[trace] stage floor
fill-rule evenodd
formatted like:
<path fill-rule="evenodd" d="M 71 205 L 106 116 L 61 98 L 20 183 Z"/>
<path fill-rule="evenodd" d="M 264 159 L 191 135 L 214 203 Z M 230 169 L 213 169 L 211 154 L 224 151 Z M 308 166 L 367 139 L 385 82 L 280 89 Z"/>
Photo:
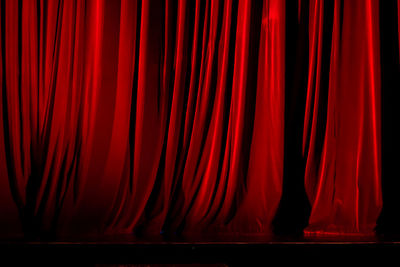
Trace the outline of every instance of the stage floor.
<path fill-rule="evenodd" d="M 318 265 L 352 263 L 371 263 L 388 264 L 396 266 L 400 266 L 400 239 L 396 237 L 379 236 L 359 237 L 338 236 L 332 237 L 279 237 L 273 236 L 221 237 L 183 238 L 162 236 L 141 238 L 130 236 L 102 236 L 104 237 L 67 238 L 49 241 L 39 240 L 33 241 L 6 238 L 0 241 L 0 260 L 17 264 L 25 263 L 46 264 L 57 266 L 63 265 L 70 266 L 95 266 L 99 264 L 138 266 L 183 266 L 227 266 L 269 266 L 274 263 Z"/>

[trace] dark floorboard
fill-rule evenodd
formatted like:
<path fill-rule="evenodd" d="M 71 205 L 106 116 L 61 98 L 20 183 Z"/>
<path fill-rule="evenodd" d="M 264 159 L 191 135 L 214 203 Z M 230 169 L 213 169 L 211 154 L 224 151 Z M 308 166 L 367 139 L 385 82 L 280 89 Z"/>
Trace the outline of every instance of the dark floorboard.
<path fill-rule="evenodd" d="M 396 237 L 373 236 L 367 237 L 347 237 L 343 236 L 327 237 L 273 237 L 269 236 L 235 237 L 206 237 L 188 238 L 155 237 L 139 238 L 131 236 L 109 236 L 98 238 L 64 238 L 56 240 L 46 240 L 0 239 L 0 261 L 10 263 L 3 266 L 38 264 L 56 266 L 95 266 L 104 264 L 99 266 L 133 266 L 278 266 L 282 264 L 323 266 L 330 264 L 354 263 L 356 264 L 373 263 L 381 265 L 400 266 L 400 239 Z"/>

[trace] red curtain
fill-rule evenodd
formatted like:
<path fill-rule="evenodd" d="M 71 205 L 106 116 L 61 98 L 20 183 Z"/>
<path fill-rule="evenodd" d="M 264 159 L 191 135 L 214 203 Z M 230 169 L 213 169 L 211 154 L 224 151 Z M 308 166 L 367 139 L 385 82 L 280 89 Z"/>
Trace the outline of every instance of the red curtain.
<path fill-rule="evenodd" d="M 306 190 L 312 207 L 309 225 L 306 231 L 347 232 L 353 233 L 373 231 L 382 205 L 380 182 L 381 165 L 380 158 L 380 93 L 379 6 L 379 1 L 335 1 L 334 5 L 332 33 L 323 31 L 324 17 L 324 1 L 310 1 L 309 65 L 306 110 L 303 137 L 303 147 L 307 146 L 306 156 L 307 160 L 305 175 Z M 322 75 L 322 55 L 323 45 L 331 45 L 331 50 L 329 67 L 329 75 Z M 321 79 L 329 79 L 326 101 L 321 94 Z M 325 112 L 326 122 L 320 123 L 319 112 Z M 323 43 L 326 34 L 330 35 L 331 43 Z M 319 138 L 323 139 L 322 144 L 317 143 Z"/>
<path fill-rule="evenodd" d="M 0 127 L 0 205 L 3 228 L 27 233 L 48 232 L 61 234 L 82 233 L 86 234 L 143 232 L 153 234 L 169 232 L 228 234 L 270 234 L 271 225 L 281 200 L 284 171 L 292 167 L 284 164 L 285 124 L 285 106 L 300 100 L 285 91 L 287 61 L 297 59 L 287 58 L 286 4 L 283 0 L 240 1 L 132 1 L 128 0 L 24 1 L 6 1 L 1 2 Z M 304 186 L 312 209 L 306 233 L 340 233 L 367 234 L 373 231 L 382 206 L 381 173 L 381 107 L 379 2 L 375 0 L 333 1 L 299 0 L 294 4 L 299 7 L 296 20 L 308 20 L 308 45 L 303 52 L 308 53 L 307 85 L 302 89 L 306 95 L 301 132 L 303 157 L 305 161 Z M 301 12 L 306 1 L 308 13 Z"/>

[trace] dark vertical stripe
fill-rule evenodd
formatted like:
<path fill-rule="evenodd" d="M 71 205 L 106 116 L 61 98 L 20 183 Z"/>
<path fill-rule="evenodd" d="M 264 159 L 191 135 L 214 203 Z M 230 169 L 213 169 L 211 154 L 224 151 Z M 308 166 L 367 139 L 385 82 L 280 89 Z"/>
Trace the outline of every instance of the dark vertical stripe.
<path fill-rule="evenodd" d="M 400 98 L 400 77 L 399 48 L 397 12 L 397 0 L 385 0 L 380 2 L 379 10 L 380 22 L 380 32 L 381 78 L 382 129 L 382 183 L 383 207 L 381 215 L 378 220 L 377 231 L 385 233 L 400 233 L 400 215 L 399 211 L 400 203 L 400 195 L 399 193 L 400 183 L 398 166 L 400 161 L 400 131 L 398 125 L 399 123 L 400 111 L 398 102 Z"/>
<path fill-rule="evenodd" d="M 298 22 L 298 1 L 286 1 L 285 68 L 285 96 L 284 135 L 284 161 L 283 180 L 282 197 L 275 217 L 273 221 L 273 229 L 276 234 L 301 234 L 303 229 L 307 224 L 310 211 L 310 206 L 306 194 L 304 184 L 305 165 L 306 161 L 302 154 L 302 138 L 306 99 L 308 64 L 308 30 L 309 8 L 308 1 L 301 1 L 301 18 Z"/>

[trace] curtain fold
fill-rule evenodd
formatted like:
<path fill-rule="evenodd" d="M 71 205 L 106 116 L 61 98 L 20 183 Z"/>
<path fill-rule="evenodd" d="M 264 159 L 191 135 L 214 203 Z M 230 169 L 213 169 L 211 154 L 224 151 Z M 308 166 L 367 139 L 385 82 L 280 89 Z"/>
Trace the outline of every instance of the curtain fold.
<path fill-rule="evenodd" d="M 0 10 L 1 39 L 0 46 L 0 194 L 1 228 L 27 234 L 114 234 L 118 233 L 255 234 L 270 234 L 281 224 L 286 226 L 297 222 L 297 216 L 307 217 L 306 234 L 372 234 L 385 201 L 382 185 L 382 124 L 384 120 L 385 64 L 381 56 L 384 45 L 380 38 L 384 31 L 378 0 L 330 1 L 314 0 L 286 2 L 281 0 L 133 1 L 128 0 L 20 1 L 2 0 Z M 392 0 L 397 9 L 396 39 L 400 36 L 400 1 Z M 305 194 L 312 211 L 308 214 L 301 198 Z"/>

